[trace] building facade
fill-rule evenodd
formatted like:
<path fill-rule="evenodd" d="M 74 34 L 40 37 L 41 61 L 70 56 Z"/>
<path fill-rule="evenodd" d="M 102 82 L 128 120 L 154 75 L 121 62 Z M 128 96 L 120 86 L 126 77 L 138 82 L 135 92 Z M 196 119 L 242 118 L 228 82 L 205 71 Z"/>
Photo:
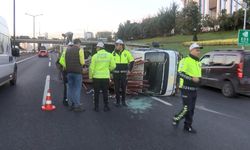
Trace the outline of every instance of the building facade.
<path fill-rule="evenodd" d="M 218 17 L 221 12 L 221 10 L 225 9 L 228 15 L 229 14 L 233 14 L 234 11 L 236 11 L 242 7 L 238 4 L 243 2 L 243 0 L 182 0 L 182 1 L 185 7 L 189 2 L 193 1 L 198 3 L 200 11 L 203 16 L 208 15 L 215 18 Z"/>

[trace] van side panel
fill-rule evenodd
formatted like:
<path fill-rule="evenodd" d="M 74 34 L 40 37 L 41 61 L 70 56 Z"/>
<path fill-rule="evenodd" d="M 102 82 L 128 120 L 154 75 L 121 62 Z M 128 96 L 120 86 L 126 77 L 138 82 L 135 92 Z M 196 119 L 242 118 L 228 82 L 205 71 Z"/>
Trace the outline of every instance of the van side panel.
<path fill-rule="evenodd" d="M 10 36 L 8 30 L 7 25 L 5 21 L 1 16 L 0 18 L 0 85 L 5 82 L 11 79 L 12 79 L 12 74 L 13 74 L 15 70 L 14 71 L 15 65 L 15 60 L 12 55 L 11 52 Z"/>

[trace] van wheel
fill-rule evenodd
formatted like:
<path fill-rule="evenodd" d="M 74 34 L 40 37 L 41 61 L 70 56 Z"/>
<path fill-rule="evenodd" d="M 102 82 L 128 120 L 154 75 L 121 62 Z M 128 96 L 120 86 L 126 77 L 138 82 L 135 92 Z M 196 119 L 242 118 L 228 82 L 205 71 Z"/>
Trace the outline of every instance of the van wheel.
<path fill-rule="evenodd" d="M 235 95 L 235 91 L 233 86 L 231 82 L 227 81 L 223 84 L 222 90 L 222 94 L 227 97 L 234 97 Z"/>
<path fill-rule="evenodd" d="M 16 85 L 17 77 L 17 71 L 15 71 L 13 75 L 13 79 L 11 80 L 10 81 L 11 86 L 12 85 Z"/>

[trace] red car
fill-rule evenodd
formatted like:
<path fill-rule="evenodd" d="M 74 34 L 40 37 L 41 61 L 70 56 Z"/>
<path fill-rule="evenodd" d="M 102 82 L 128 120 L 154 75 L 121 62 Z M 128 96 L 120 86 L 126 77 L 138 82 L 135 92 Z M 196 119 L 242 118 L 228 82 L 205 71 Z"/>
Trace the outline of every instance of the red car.
<path fill-rule="evenodd" d="M 41 57 L 48 57 L 48 51 L 46 50 L 41 50 L 38 52 L 38 56 Z"/>

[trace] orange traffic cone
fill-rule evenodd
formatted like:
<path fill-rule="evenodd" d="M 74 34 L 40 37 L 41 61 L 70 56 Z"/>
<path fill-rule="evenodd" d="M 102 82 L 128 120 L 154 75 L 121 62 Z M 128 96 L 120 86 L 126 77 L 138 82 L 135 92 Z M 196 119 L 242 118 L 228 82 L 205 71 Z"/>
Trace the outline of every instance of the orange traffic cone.
<path fill-rule="evenodd" d="M 52 101 L 50 89 L 49 89 L 47 93 L 45 104 L 45 105 L 42 106 L 42 110 L 47 111 L 51 111 L 55 109 L 56 108 L 53 104 L 52 106 Z"/>

